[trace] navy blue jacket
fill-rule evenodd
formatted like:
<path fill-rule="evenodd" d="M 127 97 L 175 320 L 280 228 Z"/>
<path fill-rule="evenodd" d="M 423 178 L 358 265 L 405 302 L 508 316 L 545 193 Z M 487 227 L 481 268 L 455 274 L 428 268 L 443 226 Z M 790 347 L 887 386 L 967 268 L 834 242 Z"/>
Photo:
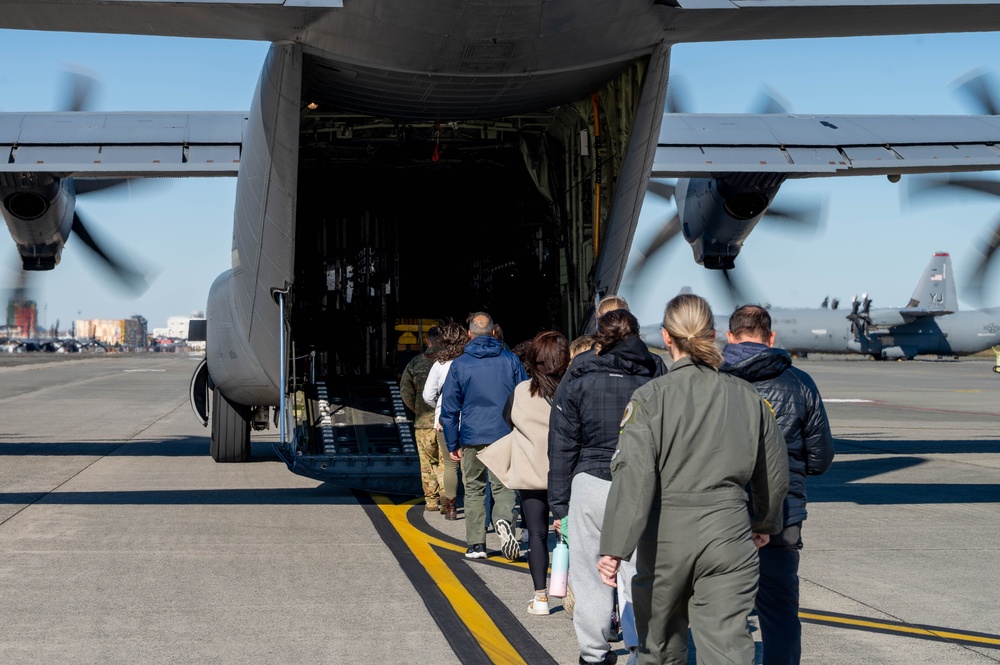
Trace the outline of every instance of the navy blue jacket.
<path fill-rule="evenodd" d="M 789 458 L 789 488 L 784 505 L 784 527 L 806 520 L 806 476 L 823 474 L 832 464 L 834 452 L 829 422 L 817 386 L 808 374 L 792 366 L 792 360 L 787 351 L 752 342 L 726 345 L 724 352 L 725 363 L 719 370 L 751 382 L 760 395 L 770 403 L 787 445 Z"/>
<path fill-rule="evenodd" d="M 442 388 L 440 421 L 449 451 L 454 452 L 462 446 L 478 446 L 490 444 L 511 432 L 503 417 L 503 410 L 507 399 L 518 383 L 527 379 L 527 374 L 519 359 L 498 340 L 485 334 L 475 338 L 465 345 L 463 354 L 452 362 Z"/>
<path fill-rule="evenodd" d="M 554 396 L 549 428 L 548 452 L 549 456 L 548 499 L 553 518 L 560 519 L 567 517 L 571 483 L 577 473 L 586 473 L 605 480 L 611 481 L 611 459 L 617 447 L 622 417 L 634 390 L 652 379 L 665 373 L 665 365 L 659 357 L 653 355 L 639 336 L 627 338 L 609 348 L 596 353 L 582 353 L 575 357 L 559 385 Z"/>

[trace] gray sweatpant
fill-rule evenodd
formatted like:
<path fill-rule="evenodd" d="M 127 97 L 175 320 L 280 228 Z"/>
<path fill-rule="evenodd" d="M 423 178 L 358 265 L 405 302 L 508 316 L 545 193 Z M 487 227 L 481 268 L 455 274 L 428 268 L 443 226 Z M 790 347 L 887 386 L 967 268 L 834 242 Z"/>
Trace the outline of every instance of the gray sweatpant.
<path fill-rule="evenodd" d="M 611 648 L 609 644 L 612 612 L 614 607 L 615 589 L 603 583 L 596 566 L 600 558 L 600 533 L 611 483 L 585 473 L 579 473 L 572 480 L 568 515 L 570 526 L 569 530 L 570 568 L 575 601 L 573 623 L 578 640 L 581 658 L 589 663 L 599 663 Z M 619 590 L 631 596 L 627 591 L 635 568 L 625 565 L 625 574 L 620 570 L 618 577 Z"/>

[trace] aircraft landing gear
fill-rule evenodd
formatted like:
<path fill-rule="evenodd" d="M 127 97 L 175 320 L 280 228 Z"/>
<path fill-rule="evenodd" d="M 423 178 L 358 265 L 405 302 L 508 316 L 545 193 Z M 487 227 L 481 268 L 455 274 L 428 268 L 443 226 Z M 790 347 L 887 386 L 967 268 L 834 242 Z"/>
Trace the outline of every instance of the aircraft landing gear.
<path fill-rule="evenodd" d="M 250 456 L 250 433 L 251 407 L 231 402 L 216 389 L 213 393 L 213 402 L 211 412 L 211 441 L 210 450 L 212 458 L 218 463 L 237 462 L 246 462 Z"/>
<path fill-rule="evenodd" d="M 996 363 L 992 370 L 996 373 L 1000 373 L 1000 347 L 997 346 L 993 346 L 992 349 L 996 355 Z"/>

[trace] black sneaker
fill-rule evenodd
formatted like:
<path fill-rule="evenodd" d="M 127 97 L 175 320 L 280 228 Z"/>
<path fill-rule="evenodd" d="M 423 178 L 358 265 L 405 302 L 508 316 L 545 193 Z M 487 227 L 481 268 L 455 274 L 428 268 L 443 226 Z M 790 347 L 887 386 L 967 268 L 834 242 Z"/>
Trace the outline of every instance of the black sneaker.
<path fill-rule="evenodd" d="M 469 559 L 484 559 L 488 556 L 486 551 L 485 544 L 476 544 L 469 547 L 464 556 Z"/>
<path fill-rule="evenodd" d="M 505 558 L 511 561 L 516 561 L 520 554 L 520 545 L 514 533 L 513 527 L 509 521 L 502 519 L 497 519 L 494 525 L 495 530 L 501 541 L 501 551 Z"/>
<path fill-rule="evenodd" d="M 612 651 L 608 651 L 602 659 L 595 664 L 590 663 L 580 656 L 579 661 L 579 665 L 615 665 L 618 657 L 616 652 Z"/>

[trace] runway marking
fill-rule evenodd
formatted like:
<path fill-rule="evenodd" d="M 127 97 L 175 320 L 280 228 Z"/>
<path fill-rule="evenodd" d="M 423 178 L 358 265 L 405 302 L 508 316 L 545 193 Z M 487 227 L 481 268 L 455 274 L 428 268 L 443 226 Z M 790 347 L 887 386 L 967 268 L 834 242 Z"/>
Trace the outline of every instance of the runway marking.
<path fill-rule="evenodd" d="M 555 662 L 500 600 L 493 594 L 464 558 L 464 544 L 439 532 L 425 522 L 426 531 L 414 522 L 414 518 L 422 513 L 422 498 L 396 504 L 386 497 L 372 494 L 368 503 L 383 520 L 373 518 L 373 522 L 411 580 L 458 657 L 464 664 L 492 663 L 533 664 Z M 957 630 L 943 627 L 873 619 L 865 617 L 801 608 L 798 616 L 803 622 L 834 627 L 965 645 L 1000 649 L 1000 635 Z M 527 573 L 526 563 L 491 557 L 472 565 L 497 565 Z M 382 520 L 391 534 L 380 528 Z"/>
<path fill-rule="evenodd" d="M 836 627 L 891 634 L 928 640 L 994 648 L 1000 648 L 1000 635 L 966 631 L 962 632 L 943 627 L 878 620 L 857 616 L 800 608 L 799 617 L 805 622 Z"/>
<path fill-rule="evenodd" d="M 423 532 L 409 521 L 407 514 L 422 498 L 396 504 L 383 495 L 371 494 L 368 502 L 363 500 L 364 494 L 358 493 L 377 529 L 422 597 L 430 613 L 461 661 L 469 665 L 484 663 L 508 663 L 512 665 L 528 665 L 525 656 L 531 655 L 531 663 L 555 662 L 502 604 L 485 587 L 464 559 L 465 547 Z M 507 635 L 517 638 L 521 651 L 514 647 Z M 469 589 L 477 586 L 477 591 L 483 602 L 479 601 Z M 491 611 L 487 612 L 485 605 L 489 605 Z"/>

